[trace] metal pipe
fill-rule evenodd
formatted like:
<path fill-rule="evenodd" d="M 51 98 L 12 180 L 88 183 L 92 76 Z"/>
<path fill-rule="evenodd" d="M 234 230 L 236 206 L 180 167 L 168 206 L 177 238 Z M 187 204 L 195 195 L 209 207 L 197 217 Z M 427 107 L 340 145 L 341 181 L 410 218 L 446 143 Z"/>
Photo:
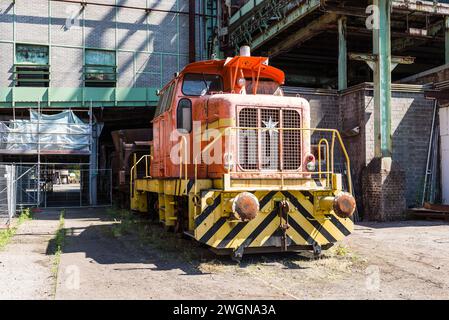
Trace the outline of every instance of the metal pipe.
<path fill-rule="evenodd" d="M 186 12 L 174 10 L 169 10 L 150 8 L 140 7 L 125 5 L 108 4 L 104 3 L 99 3 L 87 1 L 71 0 L 49 0 L 55 2 L 71 3 L 83 5 L 83 6 L 88 5 L 94 5 L 110 7 L 117 8 L 131 9 L 136 10 L 141 10 L 149 12 L 156 12 L 167 13 L 178 14 L 189 15 L 189 12 Z M 195 13 L 194 15 L 198 16 L 207 17 L 213 17 L 213 16 L 205 14 Z"/>
<path fill-rule="evenodd" d="M 423 194 L 421 203 L 422 207 L 424 205 L 427 188 L 428 177 L 429 173 L 429 168 L 432 149 L 432 142 L 434 134 L 435 125 L 437 112 L 438 102 L 439 101 L 435 100 L 434 105 L 434 109 L 433 114 L 431 131 L 429 140 L 428 151 L 426 166 L 426 170 L 424 182 Z"/>

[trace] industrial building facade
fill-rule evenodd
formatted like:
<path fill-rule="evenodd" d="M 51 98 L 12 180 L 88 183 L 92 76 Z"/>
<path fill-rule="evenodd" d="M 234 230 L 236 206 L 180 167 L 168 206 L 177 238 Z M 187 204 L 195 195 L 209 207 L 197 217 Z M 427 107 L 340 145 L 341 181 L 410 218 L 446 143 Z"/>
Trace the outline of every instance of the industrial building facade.
<path fill-rule="evenodd" d="M 0 116 L 3 121 L 30 118 L 30 108 L 47 115 L 69 110 L 91 125 L 93 138 L 87 154 L 55 151 L 41 154 L 9 151 L 1 153 L 2 162 L 84 163 L 90 170 L 110 170 L 113 164 L 110 154 L 115 150 L 111 134 L 124 129 L 149 129 L 158 98 L 156 92 L 189 62 L 234 55 L 241 45 L 250 45 L 254 55 L 270 56 L 270 63 L 286 72 L 286 94 L 305 96 L 310 101 L 313 127 L 340 129 L 350 153 L 353 177 L 359 209 L 369 218 L 378 220 L 404 218 L 404 209 L 421 203 L 424 197 L 442 198 L 435 190 L 437 170 L 429 177 L 432 132 L 435 127 L 435 97 L 440 106 L 445 106 L 444 85 L 436 85 L 446 80 L 443 66 L 449 62 L 449 4 L 445 1 L 411 1 L 388 0 L 360 1 L 302 0 L 283 1 L 263 0 L 93 0 L 89 1 L 55 0 L 5 0 L 0 2 Z M 419 75 L 423 73 L 442 75 L 438 80 Z M 392 158 L 392 163 L 384 163 L 383 158 Z"/>
<path fill-rule="evenodd" d="M 43 180 L 50 171 L 55 184 L 59 175 L 66 175 L 68 170 L 77 167 L 77 175 L 87 175 L 80 188 L 89 189 L 87 197 L 80 189 L 80 196 L 71 202 L 83 205 L 98 205 L 96 188 L 112 189 L 110 174 L 101 170 L 111 170 L 114 147 L 110 132 L 119 130 L 144 128 L 150 132 L 151 120 L 158 100 L 157 91 L 190 61 L 205 59 L 211 49 L 210 39 L 216 22 L 216 1 L 163 0 L 102 0 L 96 1 L 14 0 L 0 2 L 0 119 L 2 123 L 1 163 L 22 165 L 23 169 L 17 177 L 37 163 L 40 167 L 32 179 Z M 79 142 L 71 147 L 66 147 L 74 141 L 67 141 L 61 133 L 54 130 L 51 139 L 60 141 L 58 146 L 53 140 L 52 147 L 45 146 L 45 134 L 42 123 L 44 117 L 69 112 L 91 127 L 91 137 L 81 149 Z M 80 137 L 80 132 L 74 132 L 68 123 L 63 131 L 66 137 Z M 30 130 L 21 132 L 16 126 L 19 121 L 29 121 Z M 97 177 L 105 175 L 107 186 L 100 186 Z M 33 112 L 40 115 L 34 123 L 30 118 Z M 34 135 L 38 136 L 37 141 L 24 144 Z M 38 201 L 42 205 L 48 205 L 42 195 Z M 26 189 L 35 190 L 38 183 L 34 182 L 35 187 Z M 64 204 L 58 200 L 58 205 Z"/>

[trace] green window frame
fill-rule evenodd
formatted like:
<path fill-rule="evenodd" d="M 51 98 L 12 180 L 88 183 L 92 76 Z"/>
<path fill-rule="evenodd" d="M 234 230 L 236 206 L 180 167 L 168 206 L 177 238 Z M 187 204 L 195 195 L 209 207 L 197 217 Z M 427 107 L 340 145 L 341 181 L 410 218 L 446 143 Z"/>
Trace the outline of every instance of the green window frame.
<path fill-rule="evenodd" d="M 84 73 L 84 77 L 85 87 L 115 87 L 117 80 L 116 51 L 109 50 L 91 49 L 85 49 Z"/>
<path fill-rule="evenodd" d="M 13 71 L 13 76 L 14 86 L 19 87 L 48 87 L 50 81 L 49 50 L 49 46 L 44 45 L 24 44 L 16 43 L 15 60 Z"/>

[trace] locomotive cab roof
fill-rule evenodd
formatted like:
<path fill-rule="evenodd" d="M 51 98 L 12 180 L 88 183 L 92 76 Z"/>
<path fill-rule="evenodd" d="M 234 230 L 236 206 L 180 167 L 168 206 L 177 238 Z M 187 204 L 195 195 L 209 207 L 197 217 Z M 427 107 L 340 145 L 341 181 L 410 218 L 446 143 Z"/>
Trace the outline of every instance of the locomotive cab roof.
<path fill-rule="evenodd" d="M 235 57 L 222 60 L 210 60 L 191 63 L 182 70 L 176 78 L 182 78 L 187 74 L 205 74 L 220 75 L 223 79 L 224 93 L 232 93 L 237 92 L 239 88 L 237 83 L 240 78 L 251 79 L 257 84 L 262 79 L 265 81 L 270 80 L 275 82 L 279 85 L 283 85 L 285 82 L 285 75 L 283 71 L 277 68 L 268 65 L 269 58 L 265 57 L 241 56 L 235 56 Z M 163 90 L 171 83 L 170 82 Z"/>

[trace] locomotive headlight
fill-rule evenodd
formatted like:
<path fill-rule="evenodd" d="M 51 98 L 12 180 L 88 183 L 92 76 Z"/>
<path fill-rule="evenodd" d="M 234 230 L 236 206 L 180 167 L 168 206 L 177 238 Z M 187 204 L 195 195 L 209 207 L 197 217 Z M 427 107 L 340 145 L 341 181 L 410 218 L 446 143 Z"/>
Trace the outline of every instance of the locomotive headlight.
<path fill-rule="evenodd" d="M 313 155 L 309 154 L 306 159 L 307 165 L 306 164 L 308 172 L 312 172 L 316 170 L 316 164 L 315 157 Z"/>
<path fill-rule="evenodd" d="M 348 218 L 352 217 L 356 209 L 356 200 L 351 194 L 343 192 L 336 196 L 333 205 L 334 212 L 341 218 Z"/>
<path fill-rule="evenodd" d="M 307 164 L 307 169 L 310 173 L 311 172 L 315 171 L 316 167 L 315 163 L 314 162 L 310 162 L 308 163 Z"/>
<path fill-rule="evenodd" d="M 233 155 L 229 153 L 225 153 L 223 157 L 223 163 L 225 170 L 229 171 L 232 170 L 232 169 L 234 165 L 233 159 Z"/>
<path fill-rule="evenodd" d="M 257 198 L 254 194 L 248 192 L 244 192 L 239 194 L 236 198 L 233 199 L 232 204 L 232 210 L 235 216 L 239 219 L 243 221 L 250 221 L 256 218 L 260 208 L 259 202 Z"/>

